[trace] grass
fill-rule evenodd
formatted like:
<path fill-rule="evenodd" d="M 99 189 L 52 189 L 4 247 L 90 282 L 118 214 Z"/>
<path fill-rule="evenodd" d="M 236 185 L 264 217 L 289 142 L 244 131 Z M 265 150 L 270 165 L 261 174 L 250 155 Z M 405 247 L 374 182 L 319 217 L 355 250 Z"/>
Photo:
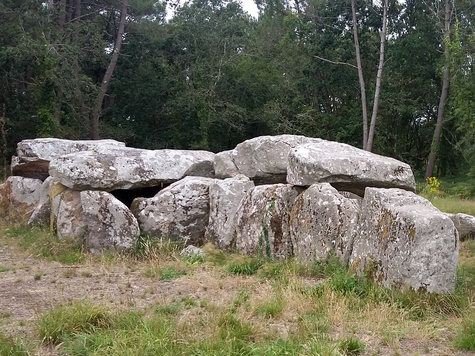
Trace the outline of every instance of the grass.
<path fill-rule="evenodd" d="M 462 242 L 455 293 L 439 295 L 419 293 L 409 290 L 392 290 L 380 287 L 352 273 L 332 255 L 325 261 L 307 264 L 291 259 L 278 262 L 264 258 L 225 253 L 208 244 L 203 247 L 206 257 L 184 262 L 179 255 L 181 245 L 142 237 L 128 254 L 107 253 L 97 258 L 88 257 L 75 243 L 57 240 L 45 230 L 39 229 L 28 230 L 10 227 L 1 234 L 0 242 L 44 259 L 72 265 L 62 271 L 62 276 L 57 276 L 57 284 L 81 275 L 80 283 L 91 283 L 99 278 L 102 269 L 124 269 L 123 278 L 145 277 L 148 284 L 165 288 L 169 292 L 143 295 L 150 300 L 140 306 L 133 300 L 118 307 L 107 306 L 100 301 L 74 300 L 62 305 L 54 305 L 47 311 L 39 314 L 35 323 L 35 331 L 22 338 L 0 334 L 0 355 L 14 355 L 35 354 L 33 348 L 55 347 L 60 354 L 71 355 L 313 355 L 331 356 L 392 354 L 396 355 L 455 354 L 459 350 L 475 351 L 475 312 L 472 307 L 475 296 L 475 242 L 471 240 Z M 447 199 L 454 202 L 454 209 L 459 212 L 472 202 L 446 195 L 431 198 L 435 204 Z M 0 330 L 7 330 L 15 318 L 12 314 L 0 315 Z M 32 267 L 29 276 L 42 283 L 50 277 L 50 273 L 45 277 Z M 0 272 L 23 272 L 23 267 L 0 266 Z M 77 264 L 88 263 L 86 272 L 78 272 Z M 125 281 L 127 293 L 131 290 L 131 283 Z M 162 283 L 177 279 L 174 283 Z"/>

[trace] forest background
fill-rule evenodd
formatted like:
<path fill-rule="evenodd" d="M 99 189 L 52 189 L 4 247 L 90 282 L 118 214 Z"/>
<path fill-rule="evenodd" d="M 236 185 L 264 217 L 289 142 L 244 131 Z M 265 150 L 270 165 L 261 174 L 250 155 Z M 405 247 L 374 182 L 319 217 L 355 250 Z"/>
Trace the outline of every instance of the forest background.
<path fill-rule="evenodd" d="M 475 27 L 475 2 L 471 0 L 409 0 L 405 1 L 333 0 L 255 0 L 260 14 L 255 18 L 246 13 L 239 2 L 220 0 L 193 0 L 183 3 L 148 0 L 0 0 L 0 155 L 3 178 L 8 174 L 8 164 L 19 140 L 40 137 L 57 137 L 71 139 L 110 138 L 125 141 L 128 146 L 151 149 L 202 149 L 217 152 L 234 148 L 237 143 L 259 135 L 298 134 L 343 142 L 410 163 L 417 175 L 429 177 L 475 173 Z M 174 16 L 167 16 L 166 8 L 174 10 Z M 368 147 L 368 134 L 374 142 Z"/>

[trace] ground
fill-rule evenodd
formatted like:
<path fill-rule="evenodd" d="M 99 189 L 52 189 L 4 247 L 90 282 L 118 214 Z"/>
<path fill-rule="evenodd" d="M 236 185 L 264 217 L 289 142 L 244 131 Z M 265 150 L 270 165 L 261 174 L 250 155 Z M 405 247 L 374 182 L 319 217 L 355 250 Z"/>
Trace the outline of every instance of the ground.
<path fill-rule="evenodd" d="M 226 305 L 236 298 L 237 292 L 244 289 L 251 291 L 259 301 L 265 300 L 267 295 L 272 294 L 272 282 L 251 276 L 239 276 L 227 274 L 213 266 L 201 265 L 192 269 L 192 273 L 169 281 L 161 281 L 146 275 L 150 268 L 150 263 L 124 259 L 115 260 L 112 264 L 105 260 L 89 259 L 77 265 L 67 265 L 26 254 L 4 243 L 0 248 L 0 333 L 16 337 L 33 339 L 38 338 L 35 329 L 35 321 L 41 314 L 57 305 L 85 299 L 108 306 L 113 310 L 122 309 L 146 309 L 153 305 L 165 305 L 179 298 L 188 297 L 197 301 L 210 301 L 216 305 Z M 456 351 L 451 347 L 452 331 L 444 325 L 421 326 L 418 322 L 411 326 L 406 320 L 400 329 L 393 319 L 387 326 L 375 324 L 388 322 L 385 318 L 371 320 L 369 325 L 363 320 L 355 326 L 346 320 L 354 316 L 336 315 L 344 309 L 335 308 L 335 315 L 330 315 L 333 325 L 332 333 L 336 336 L 346 334 L 351 330 L 367 345 L 363 355 L 473 355 L 469 352 Z M 263 319 L 260 327 L 284 338 L 297 326 L 296 319 L 290 313 L 276 320 Z M 36 355 L 59 355 L 57 348 L 38 345 L 35 352 Z M 300 283 L 311 286 L 320 282 L 308 277 L 301 277 Z M 180 317 L 184 318 L 194 318 L 191 312 Z M 388 334 L 387 338 L 381 337 L 383 328 Z M 251 312 L 247 317 L 257 319 Z M 372 310 L 366 310 L 367 315 L 371 315 Z M 296 310 L 302 306 L 295 305 Z M 423 327 L 424 331 L 417 330 Z"/>

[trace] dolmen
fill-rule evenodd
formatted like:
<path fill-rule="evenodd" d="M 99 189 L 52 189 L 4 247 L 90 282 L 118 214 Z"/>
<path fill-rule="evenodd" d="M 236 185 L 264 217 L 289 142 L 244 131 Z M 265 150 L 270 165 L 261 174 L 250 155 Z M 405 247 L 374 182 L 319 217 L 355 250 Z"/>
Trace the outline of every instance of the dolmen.
<path fill-rule="evenodd" d="M 452 218 L 436 209 L 429 201 L 415 194 L 415 180 L 410 166 L 395 159 L 378 155 L 341 143 L 294 135 L 257 137 L 240 143 L 232 150 L 216 153 L 187 150 L 149 150 L 126 147 L 124 143 L 112 140 L 74 141 L 51 138 L 25 140 L 18 143 L 16 156 L 12 158 L 12 174 L 0 188 L 0 213 L 7 222 L 34 225 L 49 225 L 59 239 L 73 239 L 81 242 L 91 252 L 106 250 L 123 250 L 132 248 L 142 234 L 157 239 L 170 239 L 188 245 L 198 246 L 210 241 L 220 249 L 264 256 L 271 259 L 295 258 L 303 262 L 312 263 L 333 255 L 359 275 L 364 275 L 381 285 L 391 288 L 410 288 L 431 293 L 445 293 L 454 291 L 459 249 L 459 234 Z"/>

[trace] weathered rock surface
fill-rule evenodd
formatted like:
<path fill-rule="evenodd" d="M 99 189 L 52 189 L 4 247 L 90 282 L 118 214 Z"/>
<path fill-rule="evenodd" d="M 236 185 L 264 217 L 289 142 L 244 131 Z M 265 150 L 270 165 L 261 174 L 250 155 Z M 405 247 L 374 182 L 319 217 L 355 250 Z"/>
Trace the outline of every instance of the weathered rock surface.
<path fill-rule="evenodd" d="M 236 228 L 237 218 L 236 214 L 240 203 L 250 189 L 254 188 L 254 183 L 248 178 L 243 175 L 239 175 L 232 178 L 228 178 L 223 180 L 216 180 L 209 188 L 210 207 L 209 224 L 206 233 L 206 239 L 215 243 L 218 248 L 223 249 L 228 249 L 234 247 L 236 234 Z"/>
<path fill-rule="evenodd" d="M 125 147 L 125 143 L 120 142 L 113 140 L 100 140 L 78 141 L 53 138 L 40 138 L 38 139 L 30 139 L 21 141 L 17 145 L 17 156 L 13 156 L 11 164 L 12 175 L 39 179 L 44 180 L 48 177 L 49 173 L 48 171 L 49 163 L 52 159 L 68 154 L 90 150 L 106 152 L 112 148 L 121 147 Z"/>
<path fill-rule="evenodd" d="M 50 190 L 50 186 L 54 181 L 53 177 L 48 177 L 43 183 L 40 189 L 39 194 L 39 200 L 33 212 L 28 221 L 28 226 L 37 226 L 46 225 L 50 224 L 51 210 Z"/>
<path fill-rule="evenodd" d="M 86 245 L 89 251 L 93 252 L 103 250 L 122 250 L 132 248 L 140 235 L 140 231 L 138 223 L 135 217 L 126 206 L 109 193 L 102 191 L 82 191 L 80 194 L 81 205 L 83 213 L 83 220 L 87 228 L 87 233 Z"/>
<path fill-rule="evenodd" d="M 281 135 L 279 136 L 263 136 L 247 140 L 237 145 L 235 149 L 218 154 L 215 163 L 216 176 L 222 178 L 230 177 L 236 174 L 242 174 L 250 178 L 260 184 L 265 183 L 269 184 L 276 183 L 286 183 L 287 168 L 289 151 L 293 148 L 305 143 L 322 141 L 320 139 L 294 135 Z"/>
<path fill-rule="evenodd" d="M 50 187 L 50 196 L 52 200 L 52 226 L 55 231 L 58 238 L 74 240 L 86 244 L 87 242 L 88 229 L 84 217 L 81 201 L 81 196 L 79 191 L 75 191 L 68 189 L 58 183 L 52 183 Z"/>
<path fill-rule="evenodd" d="M 183 258 L 187 260 L 192 260 L 195 258 L 203 258 L 207 255 L 206 254 L 202 249 L 192 245 L 187 246 L 181 250 L 180 255 Z"/>
<path fill-rule="evenodd" d="M 101 191 L 76 191 L 69 189 L 54 181 L 50 188 L 50 195 L 52 199 L 52 213 L 53 225 L 59 239 L 71 239 L 84 243 L 85 247 L 91 252 L 103 250 L 121 250 L 133 247 L 140 234 L 137 220 L 126 206 L 109 193 Z"/>
<path fill-rule="evenodd" d="M 61 156 L 50 162 L 49 173 L 65 186 L 77 190 L 98 190 L 111 191 L 117 189 L 131 189 L 155 186 L 176 181 L 186 176 L 201 176 L 214 177 L 214 171 L 213 164 L 215 155 L 211 152 L 203 151 L 169 150 L 148 150 L 129 148 L 116 148 L 103 152 L 87 151 Z"/>
<path fill-rule="evenodd" d="M 125 143 L 112 140 L 69 140 L 53 138 L 40 138 L 36 139 L 30 139 L 21 141 L 17 145 L 17 157 L 34 157 L 42 160 L 51 161 L 52 159 L 76 152 L 95 150 L 96 151 L 105 151 L 111 148 L 118 148 L 125 147 Z"/>
<path fill-rule="evenodd" d="M 201 245 L 204 241 L 205 232 L 209 219 L 209 187 L 214 183 L 214 179 L 202 177 L 186 177 L 183 179 L 174 183 L 160 191 L 153 198 L 136 198 L 132 204 L 131 210 L 138 220 L 141 232 L 157 238 L 162 238 L 185 242 L 186 244 Z"/>
<path fill-rule="evenodd" d="M 27 178 L 15 176 L 10 176 L 4 183 L 0 185 L 0 215 L 6 222 L 13 222 L 21 224 L 26 224 L 31 215 L 35 209 L 39 201 L 42 181 L 38 179 Z"/>
<path fill-rule="evenodd" d="M 292 208 L 290 220 L 290 231 L 295 257 L 304 262 L 312 262 L 326 259 L 329 253 L 335 254 L 343 264 L 348 264 L 352 250 L 354 239 L 356 235 L 360 211 L 360 205 L 357 199 L 346 198 L 328 183 L 318 183 L 311 186 L 298 196 Z"/>
<path fill-rule="evenodd" d="M 265 185 L 257 186 L 250 190 L 242 201 L 237 212 L 236 241 L 236 248 L 243 253 L 250 254 L 262 253 L 263 256 L 275 258 L 283 258 L 292 256 L 292 245 L 289 228 L 289 218 L 292 205 L 302 189 L 286 184 L 276 184 L 274 185 Z"/>
<path fill-rule="evenodd" d="M 459 234 L 460 240 L 464 240 L 470 238 L 475 238 L 475 216 L 470 215 L 461 213 L 455 214 L 446 214 L 453 222 Z"/>
<path fill-rule="evenodd" d="M 21 157 L 13 156 L 11 163 L 11 171 L 13 176 L 19 176 L 37 179 L 44 180 L 49 176 L 49 161 L 41 159 L 34 157 Z"/>
<path fill-rule="evenodd" d="M 362 196 L 366 187 L 395 188 L 400 188 L 411 191 L 415 191 L 415 180 L 411 169 L 409 165 L 392 158 L 380 156 L 342 143 L 322 140 L 318 142 L 300 145 L 290 151 L 288 161 L 289 161 L 287 179 L 288 183 L 300 186 L 309 186 L 314 183 L 325 182 L 331 183 L 337 190 L 349 191 Z"/>
<path fill-rule="evenodd" d="M 389 189 L 367 188 L 363 202 L 358 234 L 354 242 L 353 250 L 350 261 L 351 267 L 359 274 L 364 272 L 367 276 L 385 287 L 401 287 L 408 286 L 416 290 L 423 290 L 429 292 L 444 293 L 453 291 L 455 287 L 456 271 L 459 250 L 458 237 L 453 222 L 425 199 L 410 192 L 399 189 Z"/>
<path fill-rule="evenodd" d="M 239 174 L 239 170 L 236 166 L 233 161 L 233 150 L 228 150 L 230 151 L 225 151 L 217 153 L 214 160 L 214 166 L 215 174 L 216 178 L 223 179 L 233 177 Z"/>

